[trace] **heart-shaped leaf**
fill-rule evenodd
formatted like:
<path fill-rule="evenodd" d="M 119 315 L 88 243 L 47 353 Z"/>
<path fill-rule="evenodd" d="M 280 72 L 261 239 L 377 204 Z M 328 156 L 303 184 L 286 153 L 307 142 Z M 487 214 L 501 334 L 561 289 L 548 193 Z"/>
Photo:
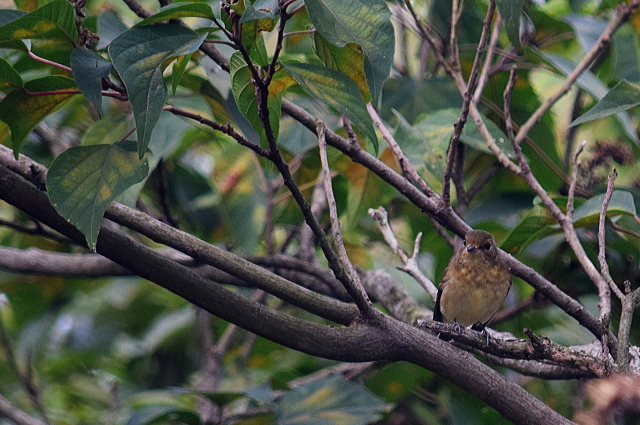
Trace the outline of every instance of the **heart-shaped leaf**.
<path fill-rule="evenodd" d="M 52 39 L 68 41 L 70 43 L 75 43 L 78 37 L 75 19 L 74 9 L 70 2 L 63 0 L 54 0 L 33 11 L 7 23 L 0 27 L 0 47 L 5 48 L 11 48 L 25 50 L 25 45 L 18 40 L 29 39 Z M 15 13 L 7 18 L 18 16 Z"/>
<path fill-rule="evenodd" d="M 72 53 L 70 59 L 73 75 L 81 92 L 97 109 L 100 115 L 102 111 L 102 98 L 101 94 L 102 88 L 102 79 L 108 77 L 111 71 L 112 64 L 94 51 L 81 47 L 77 47 Z"/>
<path fill-rule="evenodd" d="M 23 87 L 23 83 L 22 79 L 20 75 L 8 62 L 3 59 L 0 59 L 0 91 L 9 90 Z"/>
<path fill-rule="evenodd" d="M 75 226 L 85 235 L 89 247 L 94 251 L 99 230 L 105 210 L 114 199 L 128 188 L 144 179 L 148 173 L 148 164 L 146 159 L 140 160 L 136 152 L 136 143 L 131 140 L 107 145 L 80 146 L 68 149 L 58 156 L 49 169 L 46 184 L 48 194 L 51 202 L 58 212 L 62 216 Z"/>
<path fill-rule="evenodd" d="M 163 64 L 167 58 L 194 53 L 207 35 L 198 36 L 193 30 L 177 25 L 161 24 L 131 28 L 116 38 L 108 48 L 115 67 L 124 83 L 131 101 L 136 122 L 138 138 L 138 154 L 141 159 L 147 149 L 152 130 L 157 122 L 165 102 L 167 91 L 163 78 Z"/>
<path fill-rule="evenodd" d="M 75 88 L 76 84 L 74 80 L 60 76 L 49 76 L 30 81 L 24 84 L 24 90 L 14 90 L 5 97 L 0 103 L 0 120 L 6 123 L 11 130 L 12 146 L 17 159 L 25 139 L 34 126 L 51 113 L 63 105 L 74 94 L 64 93 L 56 93 L 56 91 Z M 38 95 L 47 92 L 52 94 Z"/>
<path fill-rule="evenodd" d="M 308 94 L 320 100 L 339 111 L 352 121 L 366 136 L 373 143 L 376 154 L 378 149 L 378 140 L 364 101 L 355 82 L 342 73 L 333 69 L 311 64 L 289 63 L 283 65 L 289 73 Z"/>
<path fill-rule="evenodd" d="M 384 0 L 359 0 L 355 1 L 333 0 L 306 0 L 305 4 L 312 22 L 318 32 L 330 42 L 341 47 L 349 43 L 355 43 L 361 46 L 365 55 L 365 69 L 367 80 L 374 104 L 379 103 L 384 81 L 388 78 L 393 60 L 395 41 L 394 31 L 391 22 L 389 8 Z"/>

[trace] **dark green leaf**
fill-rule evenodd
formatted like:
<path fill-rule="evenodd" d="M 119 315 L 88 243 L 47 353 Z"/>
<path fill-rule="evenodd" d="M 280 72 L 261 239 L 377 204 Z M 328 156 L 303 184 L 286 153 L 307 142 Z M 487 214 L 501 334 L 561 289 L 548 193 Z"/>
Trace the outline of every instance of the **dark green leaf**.
<path fill-rule="evenodd" d="M 603 20 L 591 15 L 574 14 L 564 17 L 564 20 L 571 25 L 583 51 L 586 52 L 590 50 L 607 27 L 607 21 Z"/>
<path fill-rule="evenodd" d="M 422 150 L 427 169 L 434 170 L 436 176 L 441 176 L 446 158 L 446 153 L 454 130 L 453 126 L 460 114 L 460 110 L 456 108 L 448 108 L 427 113 L 419 117 L 413 128 L 421 135 L 424 146 Z M 467 123 L 463 130 L 460 140 L 477 150 L 491 154 L 493 154 L 473 123 Z M 510 144 L 506 140 L 506 135 L 491 121 L 483 117 L 484 122 L 498 145 L 507 156 L 513 155 L 513 150 Z M 425 158 L 432 154 L 434 158 Z"/>
<path fill-rule="evenodd" d="M 192 54 L 187 54 L 189 55 L 184 55 L 179 57 L 176 61 L 173 68 L 171 77 L 172 81 L 172 93 L 175 95 L 176 90 L 185 72 L 191 58 Z"/>
<path fill-rule="evenodd" d="M 3 59 L 0 59 L 0 91 L 9 90 L 23 87 L 23 83 L 22 79 L 20 75 L 8 62 Z"/>
<path fill-rule="evenodd" d="M 340 72 L 335 70 L 311 64 L 302 64 L 291 63 L 283 65 L 290 74 L 307 93 L 341 112 L 355 124 L 366 136 L 373 143 L 376 154 L 378 149 L 378 142 L 373 125 L 367 111 L 365 103 L 355 82 Z"/>
<path fill-rule="evenodd" d="M 18 41 L 24 39 L 48 39 L 63 40 L 73 44 L 75 43 L 78 37 L 73 6 L 67 0 L 55 0 L 47 4 L 0 27 L 0 47 L 7 48 L 17 48 L 23 50 L 24 44 Z"/>
<path fill-rule="evenodd" d="M 156 123 L 162 110 L 167 93 L 162 74 L 164 61 L 168 58 L 192 53 L 199 47 L 206 35 L 199 36 L 192 30 L 176 25 L 157 25 L 138 27 L 132 28 L 116 38 L 108 48 L 114 65 L 125 85 L 131 101 L 136 122 L 138 138 L 138 153 L 141 158 L 146 151 L 152 130 Z"/>
<path fill-rule="evenodd" d="M 524 0 L 497 0 L 496 4 L 501 16 L 504 27 L 510 42 L 519 50 L 521 45 L 520 40 L 520 22 Z"/>
<path fill-rule="evenodd" d="M 608 87 L 591 72 L 587 70 L 582 73 L 580 77 L 575 81 L 577 85 L 599 101 L 609 92 Z M 548 62 L 564 75 L 570 74 L 575 67 L 575 64 L 563 57 L 552 53 L 545 52 L 541 56 L 544 60 Z M 628 137 L 635 142 L 640 144 L 640 139 L 628 113 L 624 112 L 616 112 L 616 117 L 622 125 Z"/>
<path fill-rule="evenodd" d="M 368 86 L 364 66 L 364 57 L 362 49 L 358 44 L 353 43 L 349 43 L 342 47 L 338 47 L 330 43 L 317 32 L 314 35 L 314 49 L 316 54 L 327 68 L 335 69 L 343 73 L 353 80 L 358 86 L 362 96 L 365 100 L 371 97 Z"/>
<path fill-rule="evenodd" d="M 233 95 L 237 105 L 242 114 L 246 117 L 253 127 L 260 135 L 261 142 L 264 146 L 266 142 L 266 134 L 261 120 L 258 113 L 258 104 L 256 98 L 252 75 L 248 66 L 244 61 L 240 53 L 237 52 L 232 55 L 230 62 L 230 70 Z M 269 121 L 274 137 L 277 139 L 279 131 L 281 104 L 282 95 L 285 89 L 296 82 L 283 72 L 275 76 L 269 88 L 269 92 L 267 100 L 267 106 L 269 113 Z"/>
<path fill-rule="evenodd" d="M 36 124 L 63 105 L 73 94 L 55 94 L 34 96 L 28 93 L 54 92 L 60 90 L 75 88 L 76 84 L 74 80 L 60 76 L 49 76 L 24 83 L 24 90 L 15 90 L 8 94 L 0 103 L 0 120 L 6 123 L 11 130 L 12 147 L 16 156 L 20 153 L 24 140 Z"/>
<path fill-rule="evenodd" d="M 209 105 L 214 116 L 225 122 L 232 122 L 232 119 L 227 108 L 227 101 L 213 84 L 206 78 L 193 74 L 187 74 L 180 80 L 180 84 L 192 91 L 201 94 Z"/>
<path fill-rule="evenodd" d="M 500 247 L 507 252 L 515 255 L 525 249 L 528 245 L 549 235 L 561 231 L 552 215 L 543 205 L 535 205 L 518 224 L 511 231 L 501 243 Z"/>
<path fill-rule="evenodd" d="M 72 53 L 70 59 L 73 75 L 81 92 L 97 109 L 99 114 L 102 115 L 102 79 L 108 77 L 111 71 L 112 64 L 94 51 L 81 47 L 77 47 Z"/>
<path fill-rule="evenodd" d="M 414 127 L 398 113 L 394 111 L 398 120 L 398 124 L 394 136 L 414 167 L 419 170 L 425 169 L 439 180 L 442 178 L 448 148 L 453 131 L 451 119 L 456 120 L 457 114 L 453 108 L 439 113 L 424 115 Z"/>
<path fill-rule="evenodd" d="M 3 26 L 27 14 L 28 13 L 21 10 L 5 9 L 0 9 L 0 26 Z"/>
<path fill-rule="evenodd" d="M 626 81 L 622 81 L 615 86 L 592 108 L 569 124 L 570 127 L 618 113 L 640 105 L 640 87 Z"/>
<path fill-rule="evenodd" d="M 215 18 L 213 11 L 209 5 L 205 3 L 175 3 L 163 7 L 155 14 L 136 24 L 136 27 L 144 26 L 153 24 L 173 19 L 178 19 L 188 17 L 196 17 L 214 20 Z"/>
<path fill-rule="evenodd" d="M 124 25 L 118 16 L 109 10 L 106 10 L 99 15 L 98 20 L 98 34 L 100 39 L 96 47 L 99 50 L 106 48 L 113 40 L 129 28 L 125 25 Z"/>
<path fill-rule="evenodd" d="M 493 155 L 493 151 L 489 147 L 475 124 L 469 121 L 463 130 L 460 140 L 464 143 L 476 149 Z M 504 133 L 494 122 L 483 116 L 481 116 L 489 132 L 493 137 L 497 145 L 507 156 L 512 157 L 514 152 L 511 144 Z"/>
<path fill-rule="evenodd" d="M 573 220 L 576 226 L 584 226 L 596 224 L 599 219 L 600 210 L 602 206 L 605 194 L 601 194 L 589 199 L 580 206 L 574 210 Z M 632 194 L 623 190 L 615 190 L 612 195 L 610 202 L 607 209 L 607 216 L 623 214 L 633 215 L 637 214 Z"/>
<path fill-rule="evenodd" d="M 638 40 L 634 28 L 629 24 L 623 24 L 620 28 L 614 35 L 613 50 L 615 62 L 615 77 L 621 80 L 636 82 L 640 82 L 640 58 Z"/>
<path fill-rule="evenodd" d="M 278 425 L 298 424 L 313 425 L 347 424 L 354 425 L 363 425 L 378 420 L 381 412 L 385 409 L 385 402 L 373 394 L 363 386 L 345 380 L 337 376 L 329 376 L 329 377 L 296 387 L 281 398 L 276 406 L 275 421 Z"/>
<path fill-rule="evenodd" d="M 383 82 L 388 78 L 394 56 L 395 38 L 393 29 L 390 19 L 390 12 L 385 1 L 381 0 L 362 0 L 354 1 L 332 0 L 307 0 L 305 3 L 311 20 L 316 29 L 330 42 L 340 47 L 350 43 L 355 43 L 361 46 L 365 55 L 365 71 L 374 104 L 379 104 Z"/>
<path fill-rule="evenodd" d="M 240 20 L 240 24 L 254 20 L 263 19 L 276 20 L 278 9 L 278 4 L 277 0 L 257 0 L 252 4 L 248 1 L 245 2 L 245 10 Z"/>
<path fill-rule="evenodd" d="M 49 171 L 46 184 L 49 197 L 51 202 L 59 213 L 84 234 L 91 249 L 95 249 L 98 233 L 104 212 L 114 198 L 131 186 L 145 178 L 148 172 L 148 161 L 138 159 L 135 142 L 127 141 L 108 145 L 81 146 L 71 148 L 60 154 L 52 164 Z"/>

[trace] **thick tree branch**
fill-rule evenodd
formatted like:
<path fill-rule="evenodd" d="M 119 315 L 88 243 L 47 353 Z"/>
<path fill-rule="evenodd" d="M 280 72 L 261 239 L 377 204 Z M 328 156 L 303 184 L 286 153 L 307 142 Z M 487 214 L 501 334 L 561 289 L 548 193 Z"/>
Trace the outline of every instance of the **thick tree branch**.
<path fill-rule="evenodd" d="M 364 321 L 359 321 L 346 328 L 319 325 L 282 314 L 255 303 L 204 278 L 186 267 L 166 258 L 118 231 L 102 226 L 96 251 L 141 276 L 158 284 L 221 318 L 283 345 L 316 356 L 343 361 L 407 360 L 440 374 L 462 388 L 474 394 L 512 421 L 520 423 L 543 424 L 569 423 L 570 422 L 518 386 L 470 355 L 418 329 L 376 312 Z M 0 164 L 0 197 L 11 204 L 74 240 L 83 240 L 82 235 L 57 214 L 43 193 Z M 146 218 L 138 226 L 159 229 L 169 234 L 181 234 L 178 230 Z M 111 209 L 112 215 L 123 214 L 128 211 L 121 209 Z M 193 253 L 196 258 L 201 250 L 194 248 Z M 321 301 L 325 307 L 329 302 L 325 299 Z M 180 235 L 184 238 L 191 235 Z"/>

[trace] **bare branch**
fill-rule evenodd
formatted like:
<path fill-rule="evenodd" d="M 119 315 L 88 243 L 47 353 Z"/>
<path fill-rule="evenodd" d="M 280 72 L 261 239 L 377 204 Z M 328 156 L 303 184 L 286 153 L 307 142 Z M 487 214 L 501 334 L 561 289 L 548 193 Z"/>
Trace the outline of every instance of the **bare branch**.
<path fill-rule="evenodd" d="M 319 150 L 323 173 L 324 189 L 327 201 L 330 218 L 331 230 L 334 245 L 339 256 L 340 261 L 342 265 L 349 277 L 349 285 L 343 281 L 348 292 L 352 295 L 361 312 L 366 315 L 370 315 L 374 308 L 366 292 L 363 287 L 359 277 L 347 254 L 344 244 L 337 211 L 336 201 L 333 192 L 331 178 L 327 154 L 327 148 L 324 124 L 319 121 L 317 129 Z"/>
<path fill-rule="evenodd" d="M 387 143 L 394 154 L 399 163 L 404 176 L 412 180 L 424 194 L 430 197 L 438 197 L 435 191 L 431 189 L 417 172 L 392 135 L 385 125 L 372 104 L 368 102 L 367 106 L 367 110 L 374 123 L 381 133 L 384 139 Z"/>
<path fill-rule="evenodd" d="M 153 13 L 147 10 L 136 0 L 123 0 L 123 1 L 129 8 L 132 11 L 139 17 L 143 19 L 144 19 L 153 15 Z"/>
<path fill-rule="evenodd" d="M 544 100 L 540 106 L 520 128 L 515 138 L 516 143 L 521 143 L 535 125 L 550 109 L 560 97 L 567 93 L 578 78 L 584 71 L 590 68 L 609 45 L 614 34 L 624 22 L 626 22 L 640 5 L 640 0 L 634 0 L 628 4 L 622 4 L 618 5 L 612 18 L 609 22 L 606 28 L 590 49 L 567 77 L 560 88 L 550 96 Z"/>
<path fill-rule="evenodd" d="M 3 416 L 17 425 L 47 425 L 46 423 L 32 417 L 1 395 L 0 396 L 0 416 Z"/>
<path fill-rule="evenodd" d="M 432 298 L 435 301 L 437 294 L 437 289 L 433 283 L 419 270 L 417 262 L 417 256 L 419 252 L 420 241 L 422 237 L 422 233 L 417 234 L 414 244 L 414 251 L 409 258 L 398 242 L 392 229 L 388 221 L 388 213 L 382 206 L 377 209 L 369 209 L 368 213 L 376 222 L 382 234 L 385 241 L 401 260 L 404 265 L 397 268 L 405 272 L 414 278 Z"/>
<path fill-rule="evenodd" d="M 606 235 L 605 226 L 607 209 L 613 194 L 615 181 L 618 175 L 615 168 L 609 173 L 606 193 L 602 204 L 599 217 L 598 234 L 598 259 L 600 266 L 601 274 L 607 282 L 610 288 L 620 300 L 624 299 L 625 295 L 617 286 L 611 277 L 608 264 L 606 260 Z"/>
<path fill-rule="evenodd" d="M 477 87 L 481 91 L 481 85 L 478 85 L 478 81 L 481 59 L 484 53 L 488 40 L 491 24 L 495 10 L 495 2 L 491 0 L 483 24 L 481 36 L 472 67 L 471 73 L 467 84 L 461 83 L 465 86 L 463 101 L 460 116 L 454 124 L 454 130 L 447 154 L 447 158 L 443 175 L 443 186 L 441 200 L 444 204 L 449 204 L 450 200 L 450 184 L 452 172 L 458 150 L 461 135 L 469 113 L 469 107 Z M 458 1 L 454 1 L 453 5 L 452 18 L 451 53 L 454 63 L 459 64 L 456 38 L 453 32 L 459 18 L 460 11 L 456 5 Z M 454 68 L 460 76 L 459 65 L 455 65 Z M 458 166 L 463 166 L 459 162 Z"/>
<path fill-rule="evenodd" d="M 622 310 L 620 318 L 618 338 L 619 338 L 618 343 L 617 364 L 620 372 L 625 373 L 630 372 L 630 351 L 629 343 L 630 329 L 632 324 L 633 316 L 635 309 L 640 303 L 640 287 L 631 292 L 630 284 L 629 280 L 624 282 L 626 294 L 622 300 Z"/>

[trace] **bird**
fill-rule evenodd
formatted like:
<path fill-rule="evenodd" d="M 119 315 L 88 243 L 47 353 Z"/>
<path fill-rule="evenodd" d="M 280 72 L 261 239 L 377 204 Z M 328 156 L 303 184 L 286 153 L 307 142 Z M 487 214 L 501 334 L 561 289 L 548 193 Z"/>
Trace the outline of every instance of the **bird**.
<path fill-rule="evenodd" d="M 482 331 L 487 337 L 487 346 L 489 339 L 485 329 L 486 325 L 496 313 L 506 297 L 511 286 L 511 276 L 510 269 L 498 251 L 494 237 L 491 233 L 481 230 L 471 230 L 465 235 L 463 248 L 452 257 L 443 275 L 437 294 L 433 318 L 436 321 L 455 324 L 458 328 L 471 326 L 473 330 Z"/>

